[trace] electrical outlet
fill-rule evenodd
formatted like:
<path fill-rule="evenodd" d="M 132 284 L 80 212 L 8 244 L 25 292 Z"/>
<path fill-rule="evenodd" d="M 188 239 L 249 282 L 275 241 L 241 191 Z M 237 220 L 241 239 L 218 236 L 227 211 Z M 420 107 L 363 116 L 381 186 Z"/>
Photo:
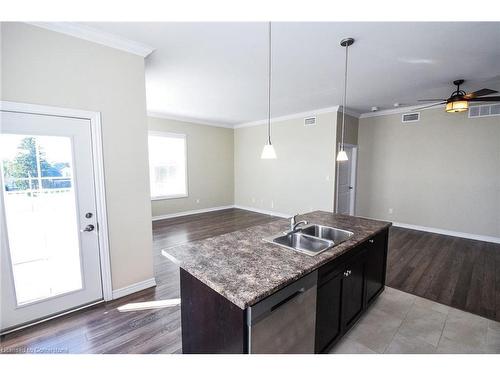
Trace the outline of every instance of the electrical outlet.
<path fill-rule="evenodd" d="M 271 200 L 271 208 L 274 208 L 274 202 L 275 201 Z"/>
<path fill-rule="evenodd" d="M 328 174 L 325 178 L 326 181 L 330 181 L 330 177 Z"/>
<path fill-rule="evenodd" d="M 393 208 L 389 208 L 388 211 L 389 214 L 393 214 Z"/>
<path fill-rule="evenodd" d="M 199 204 L 200 203 L 200 199 L 196 199 L 196 203 Z"/>
<path fill-rule="evenodd" d="M 253 196 L 252 198 L 252 203 L 255 203 L 256 201 L 256 200 Z"/>

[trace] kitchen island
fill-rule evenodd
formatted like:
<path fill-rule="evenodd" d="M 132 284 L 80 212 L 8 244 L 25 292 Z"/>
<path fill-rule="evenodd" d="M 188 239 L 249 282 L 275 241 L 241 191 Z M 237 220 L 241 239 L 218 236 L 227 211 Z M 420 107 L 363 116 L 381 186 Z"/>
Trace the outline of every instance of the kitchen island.
<path fill-rule="evenodd" d="M 326 352 L 349 329 L 384 288 L 387 253 L 387 237 L 391 223 L 319 211 L 299 216 L 301 220 L 350 231 L 354 234 L 346 241 L 316 256 L 306 255 L 262 240 L 268 237 L 289 230 L 289 221 L 284 219 L 211 238 L 184 244 L 164 250 L 163 254 L 180 265 L 181 297 L 182 340 L 183 353 L 235 353 Z"/>

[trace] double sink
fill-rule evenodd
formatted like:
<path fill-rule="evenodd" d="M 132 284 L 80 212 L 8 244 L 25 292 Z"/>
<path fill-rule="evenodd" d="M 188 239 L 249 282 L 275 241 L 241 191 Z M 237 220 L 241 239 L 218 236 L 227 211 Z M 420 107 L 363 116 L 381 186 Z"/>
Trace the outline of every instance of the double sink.
<path fill-rule="evenodd" d="M 349 239 L 353 234 L 353 232 L 331 227 L 315 224 L 311 224 L 286 233 L 264 238 L 264 241 L 271 243 L 312 256 L 317 255 Z"/>

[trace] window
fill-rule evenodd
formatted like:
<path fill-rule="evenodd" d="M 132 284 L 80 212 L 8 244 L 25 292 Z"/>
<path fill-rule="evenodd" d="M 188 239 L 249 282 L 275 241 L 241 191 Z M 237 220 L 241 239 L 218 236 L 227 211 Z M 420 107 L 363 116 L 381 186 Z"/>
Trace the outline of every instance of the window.
<path fill-rule="evenodd" d="M 151 199 L 163 199 L 184 197 L 188 197 L 187 186 L 187 171 L 186 148 L 186 135 L 160 132 L 149 132 L 148 142 L 149 146 L 149 163 L 150 181 Z"/>

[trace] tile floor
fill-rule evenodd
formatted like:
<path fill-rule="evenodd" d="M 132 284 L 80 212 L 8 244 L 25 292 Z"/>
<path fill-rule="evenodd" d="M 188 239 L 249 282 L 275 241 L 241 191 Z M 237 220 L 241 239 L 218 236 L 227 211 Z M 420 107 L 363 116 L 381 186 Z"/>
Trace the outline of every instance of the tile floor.
<path fill-rule="evenodd" d="M 391 288 L 387 287 L 371 308 L 330 352 L 336 354 L 385 353 L 404 353 L 408 354 L 419 353 L 500 353 L 500 322 L 494 321 Z"/>

